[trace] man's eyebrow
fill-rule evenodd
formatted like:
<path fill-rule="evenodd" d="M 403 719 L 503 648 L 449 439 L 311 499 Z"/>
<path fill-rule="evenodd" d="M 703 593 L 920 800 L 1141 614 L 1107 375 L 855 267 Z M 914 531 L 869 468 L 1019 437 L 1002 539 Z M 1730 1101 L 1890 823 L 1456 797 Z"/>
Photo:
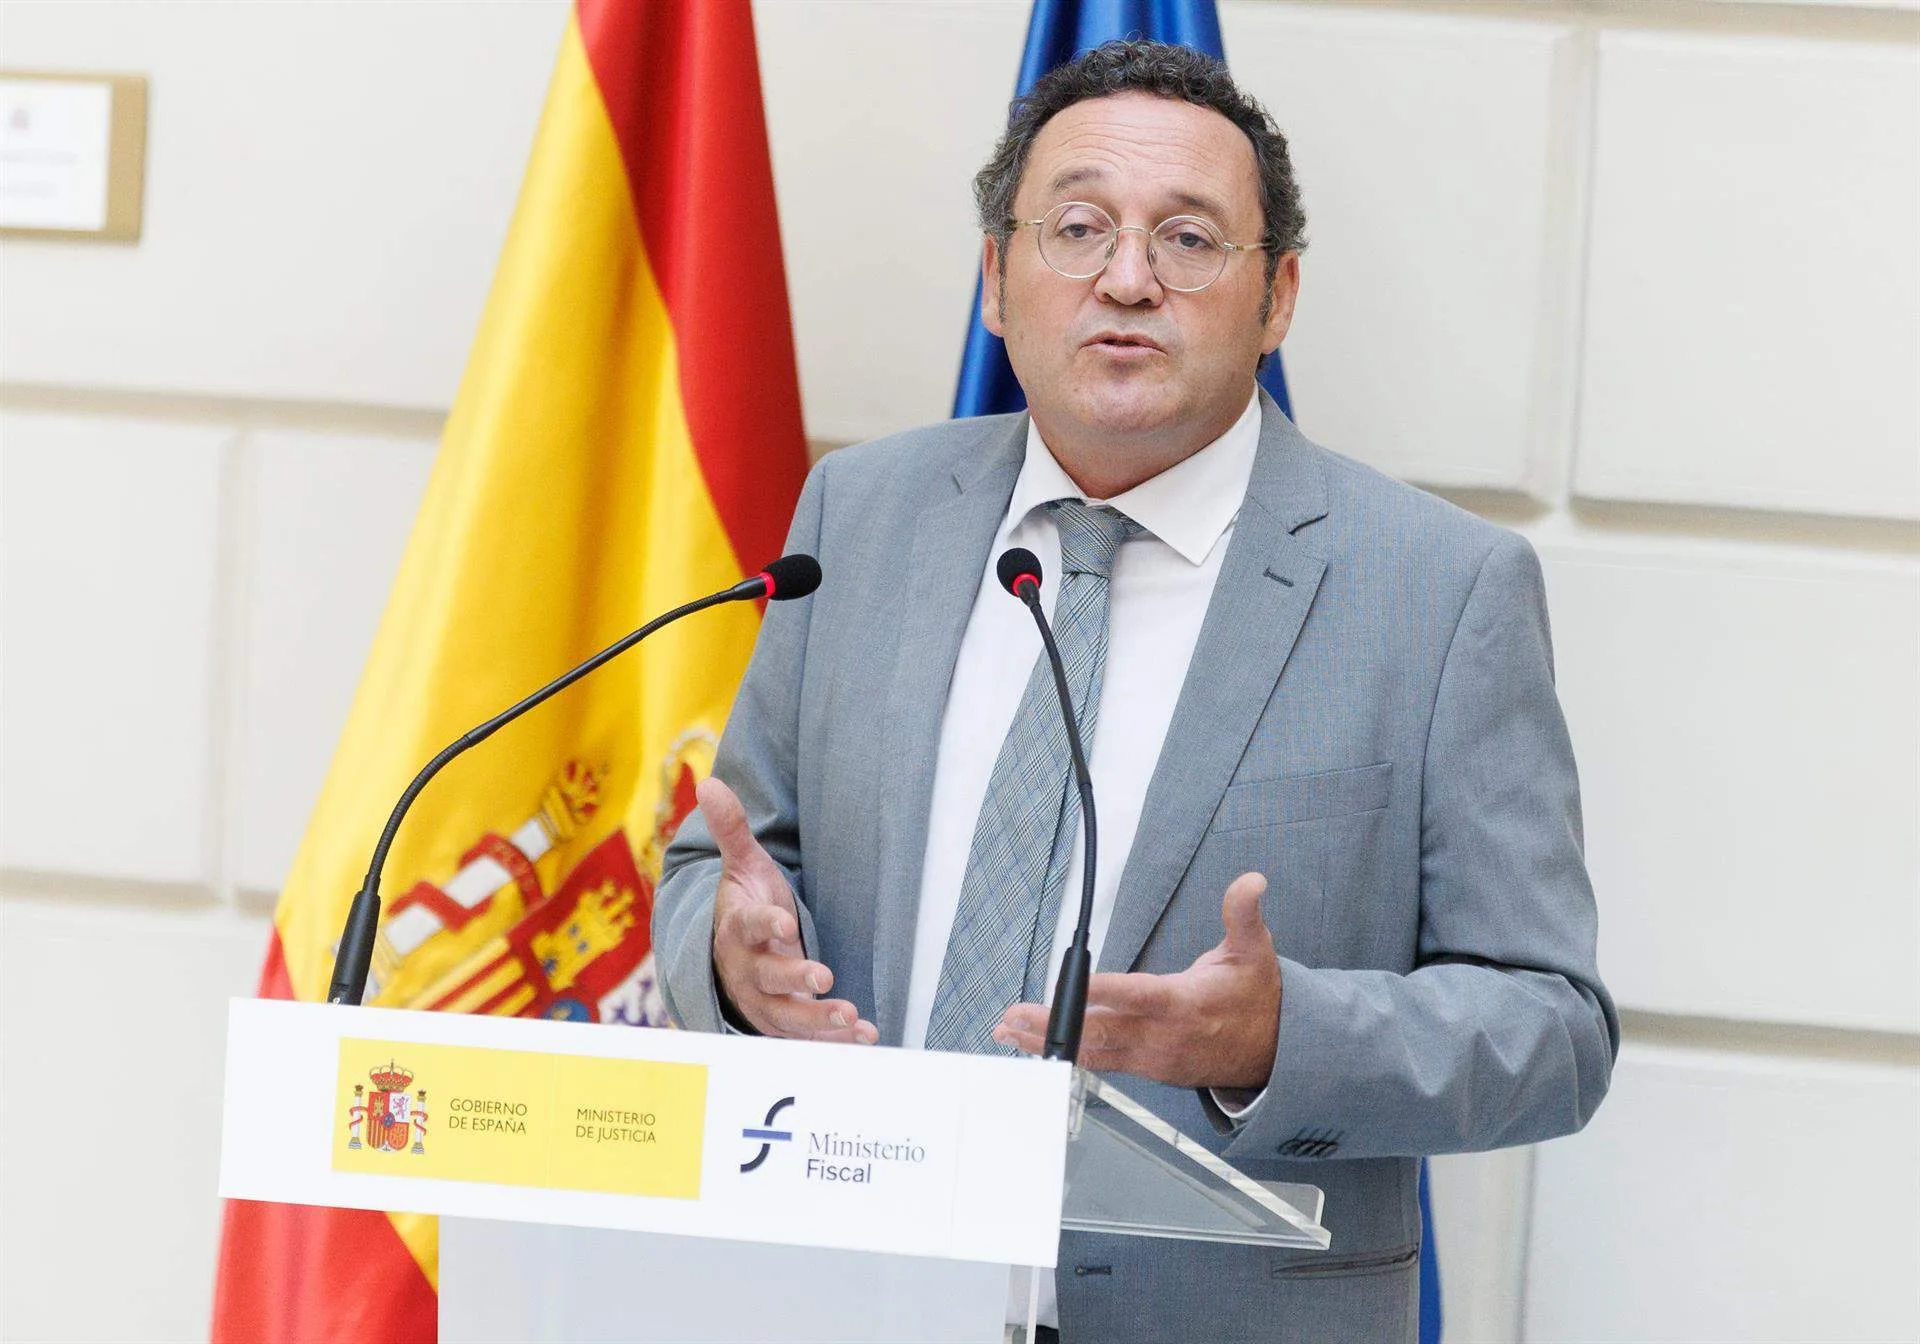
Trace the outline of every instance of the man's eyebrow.
<path fill-rule="evenodd" d="M 1214 220 L 1223 219 L 1227 212 L 1223 204 L 1213 198 L 1187 191 L 1178 191 L 1171 194 L 1170 200 L 1185 211 L 1204 216 Z"/>
<path fill-rule="evenodd" d="M 1194 213 L 1216 220 L 1223 219 L 1227 212 L 1223 204 L 1217 199 L 1188 190 L 1171 192 L 1167 198 L 1177 213 Z M 1059 193 L 1084 184 L 1103 182 L 1109 178 L 1107 170 L 1100 166 L 1084 165 L 1061 170 L 1048 184 L 1048 193 Z"/>
<path fill-rule="evenodd" d="M 1061 191 L 1085 182 L 1103 180 L 1107 175 L 1104 169 L 1096 166 L 1081 166 L 1063 170 L 1052 179 L 1049 185 L 1049 191 Z"/>

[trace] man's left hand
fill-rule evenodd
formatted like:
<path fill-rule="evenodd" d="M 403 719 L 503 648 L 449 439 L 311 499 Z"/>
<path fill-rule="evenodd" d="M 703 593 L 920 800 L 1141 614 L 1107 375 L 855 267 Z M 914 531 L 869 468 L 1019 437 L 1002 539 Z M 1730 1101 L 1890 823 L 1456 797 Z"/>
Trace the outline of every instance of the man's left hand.
<path fill-rule="evenodd" d="M 1092 976 L 1078 1063 L 1089 1070 L 1125 1072 L 1178 1087 L 1265 1088 L 1276 1049 L 1282 986 L 1275 946 L 1259 907 L 1268 882 L 1260 873 L 1241 874 L 1227 889 L 1223 904 L 1224 939 L 1185 970 L 1174 974 L 1105 973 Z M 1010 1007 L 994 1030 L 994 1040 L 1037 1055 L 1043 1049 L 1048 1010 L 1033 1003 Z"/>

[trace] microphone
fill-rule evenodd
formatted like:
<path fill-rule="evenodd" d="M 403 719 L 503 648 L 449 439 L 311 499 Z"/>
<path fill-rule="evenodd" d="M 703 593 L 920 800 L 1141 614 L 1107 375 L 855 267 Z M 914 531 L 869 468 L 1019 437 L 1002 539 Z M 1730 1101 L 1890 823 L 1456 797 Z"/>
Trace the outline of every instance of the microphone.
<path fill-rule="evenodd" d="M 609 662 L 657 630 L 695 612 L 731 602 L 762 599 L 784 601 L 808 596 L 820 586 L 823 571 L 814 556 L 794 553 L 775 560 L 761 572 L 729 588 L 688 603 L 659 616 L 469 732 L 436 755 L 414 778 L 395 806 L 374 851 L 367 875 L 352 903 L 337 953 L 328 996 L 329 1003 L 359 1005 L 369 972 L 380 914 L 379 883 L 384 863 L 403 817 L 430 779 L 456 757 L 490 737 L 501 728 Z"/>
<path fill-rule="evenodd" d="M 1061 658 L 1040 600 L 1041 567 L 1035 554 L 1024 548 L 1011 548 L 1000 556 L 995 567 L 1001 586 L 1027 606 L 1037 625 L 1050 664 L 1062 712 L 1081 805 L 1084 846 L 1080 909 L 1074 933 L 1060 969 L 1048 1022 L 1043 1057 L 1075 1063 L 1082 1035 L 1092 966 L 1089 947 L 1097 862 L 1097 833 L 1093 789 Z"/>
<path fill-rule="evenodd" d="M 822 568 L 813 556 L 805 554 L 791 554 L 775 560 L 757 575 L 728 590 L 728 594 L 739 594 L 731 601 L 764 595 L 768 600 L 781 601 L 797 599 L 811 595 L 822 584 Z M 765 591 L 741 592 L 762 583 Z M 679 613 L 669 613 L 668 620 Z"/>

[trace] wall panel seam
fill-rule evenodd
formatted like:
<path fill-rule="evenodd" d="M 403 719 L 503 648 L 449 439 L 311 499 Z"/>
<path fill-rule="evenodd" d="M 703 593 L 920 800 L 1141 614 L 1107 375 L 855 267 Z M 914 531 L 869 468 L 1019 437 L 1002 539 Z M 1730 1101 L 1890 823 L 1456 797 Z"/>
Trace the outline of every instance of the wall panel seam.
<path fill-rule="evenodd" d="M 449 412 L 441 408 L 418 408 L 343 401 L 311 401 L 244 397 L 183 391 L 149 391 L 100 386 L 77 386 L 0 382 L 0 410 L 142 419 L 161 422 L 362 435 L 376 437 L 438 440 Z"/>
<path fill-rule="evenodd" d="M 1623 1008 L 1620 1013 L 1624 1043 L 1668 1047 L 1736 1055 L 1757 1055 L 1838 1062 L 1889 1064 L 1920 1068 L 1920 1031 L 1909 1032 L 1780 1022 L 1748 1021 Z"/>

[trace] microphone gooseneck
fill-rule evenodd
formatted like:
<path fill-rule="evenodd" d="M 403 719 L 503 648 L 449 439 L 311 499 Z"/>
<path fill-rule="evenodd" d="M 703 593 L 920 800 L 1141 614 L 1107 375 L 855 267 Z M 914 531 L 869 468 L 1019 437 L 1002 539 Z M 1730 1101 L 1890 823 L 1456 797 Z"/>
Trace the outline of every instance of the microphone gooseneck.
<path fill-rule="evenodd" d="M 338 950 L 328 994 L 329 1003 L 357 1005 L 362 1001 L 371 963 L 381 909 L 379 884 L 386 858 L 404 816 L 429 781 L 451 761 L 519 717 L 606 664 L 664 626 L 702 610 L 732 602 L 761 599 L 781 601 L 807 596 L 819 586 L 823 573 L 814 557 L 797 553 L 777 559 L 762 572 L 727 589 L 692 601 L 661 615 L 467 733 L 432 758 L 413 779 L 393 809 L 376 846 L 363 885 L 353 899 Z"/>
<path fill-rule="evenodd" d="M 1002 587 L 1025 604 L 1038 628 L 1051 669 L 1063 717 L 1081 806 L 1083 837 L 1083 861 L 1080 908 L 1073 937 L 1062 963 L 1049 1016 L 1043 1058 L 1076 1062 L 1081 1039 L 1091 975 L 1090 935 L 1097 868 L 1097 830 L 1092 783 L 1060 654 L 1040 599 L 1041 567 L 1036 556 L 1025 548 L 1011 548 L 999 557 L 995 569 Z"/>

